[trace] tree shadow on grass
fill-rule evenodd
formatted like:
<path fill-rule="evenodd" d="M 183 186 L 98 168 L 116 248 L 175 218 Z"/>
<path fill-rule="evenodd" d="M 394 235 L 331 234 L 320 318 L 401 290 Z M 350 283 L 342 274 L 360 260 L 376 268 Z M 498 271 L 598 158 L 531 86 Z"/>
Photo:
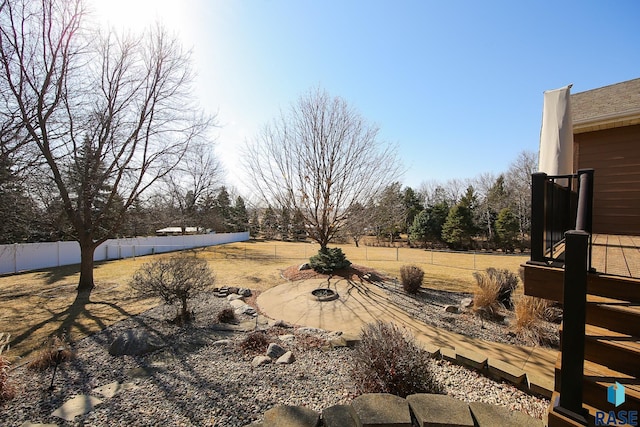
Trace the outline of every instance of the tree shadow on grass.
<path fill-rule="evenodd" d="M 31 326 L 25 331 L 13 338 L 11 342 L 11 347 L 15 349 L 20 344 L 28 340 L 34 334 L 48 325 L 52 323 L 59 323 L 59 325 L 49 336 L 59 336 L 66 335 L 68 338 L 74 330 L 78 332 L 82 335 L 87 336 L 92 333 L 92 324 L 95 324 L 99 330 L 103 330 L 108 326 L 101 317 L 97 316 L 91 312 L 91 306 L 106 305 L 115 310 L 123 316 L 128 317 L 133 315 L 117 304 L 105 301 L 91 301 L 91 292 L 82 292 L 77 294 L 72 304 L 65 309 L 59 312 L 49 311 L 50 317 Z M 35 349 L 31 348 L 27 348 L 18 354 L 22 359 L 28 355 Z"/>

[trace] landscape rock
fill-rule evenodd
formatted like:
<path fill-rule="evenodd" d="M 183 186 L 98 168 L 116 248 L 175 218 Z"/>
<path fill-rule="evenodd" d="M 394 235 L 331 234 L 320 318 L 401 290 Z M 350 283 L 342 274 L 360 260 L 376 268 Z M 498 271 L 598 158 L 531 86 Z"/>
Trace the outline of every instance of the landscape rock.
<path fill-rule="evenodd" d="M 311 269 L 311 267 L 309 263 L 302 263 L 298 268 L 299 271 L 307 270 Z"/>
<path fill-rule="evenodd" d="M 229 294 L 238 294 L 239 288 L 237 287 L 229 287 L 228 290 Z"/>
<path fill-rule="evenodd" d="M 358 426 L 357 417 L 353 408 L 349 405 L 334 405 L 322 411 L 323 427 L 354 427 Z"/>
<path fill-rule="evenodd" d="M 137 329 L 129 329 L 118 335 L 109 348 L 109 354 L 114 356 L 131 355 L 143 355 L 157 350 L 166 346 L 166 344 L 158 337 L 147 332 L 149 331 Z"/>
<path fill-rule="evenodd" d="M 241 300 L 242 300 L 243 297 L 241 295 L 237 294 L 230 294 L 226 297 L 228 301 Z"/>
<path fill-rule="evenodd" d="M 291 325 L 285 321 L 280 319 L 281 320 L 276 320 L 273 324 L 274 327 L 288 328 L 292 328 L 292 325 Z"/>
<path fill-rule="evenodd" d="M 463 298 L 460 303 L 460 306 L 465 309 L 467 309 L 473 307 L 473 298 Z"/>
<path fill-rule="evenodd" d="M 294 358 L 292 351 L 288 351 L 285 353 L 277 359 L 275 363 L 278 364 L 290 364 L 294 362 L 295 360 L 295 356 Z"/>
<path fill-rule="evenodd" d="M 237 309 L 247 305 L 242 299 L 235 299 L 230 301 L 230 304 L 232 308 Z"/>
<path fill-rule="evenodd" d="M 449 305 L 445 306 L 444 310 L 449 313 L 459 313 L 460 311 L 459 307 L 454 305 Z"/>
<path fill-rule="evenodd" d="M 267 349 L 266 354 L 268 356 L 273 359 L 277 359 L 286 353 L 286 350 L 284 349 L 280 346 L 274 343 L 270 343 Z"/>
<path fill-rule="evenodd" d="M 303 334 L 312 334 L 310 335 L 326 333 L 326 331 L 322 329 L 311 327 L 302 327 L 297 329 L 297 332 Z"/>
<path fill-rule="evenodd" d="M 251 363 L 253 367 L 256 367 L 271 363 L 272 361 L 271 357 L 265 356 L 255 356 Z"/>
<path fill-rule="evenodd" d="M 249 297 L 252 295 L 252 291 L 250 289 L 246 288 L 240 288 L 238 291 L 238 295 L 240 295 L 244 297 Z"/>
<path fill-rule="evenodd" d="M 533 418 L 518 411 L 511 411 L 506 408 L 479 402 L 471 402 L 469 407 L 479 427 L 489 427 L 499 425 L 507 425 L 527 427 L 544 427 L 543 420 Z"/>
<path fill-rule="evenodd" d="M 473 427 L 474 423 L 468 404 L 462 401 L 447 395 L 431 394 L 413 394 L 406 398 L 415 416 L 419 426 L 444 425 L 453 425 L 462 427 L 466 426 Z"/>
<path fill-rule="evenodd" d="M 222 346 L 233 345 L 233 340 L 227 339 L 221 339 L 223 340 L 218 340 L 212 343 L 213 346 Z"/>

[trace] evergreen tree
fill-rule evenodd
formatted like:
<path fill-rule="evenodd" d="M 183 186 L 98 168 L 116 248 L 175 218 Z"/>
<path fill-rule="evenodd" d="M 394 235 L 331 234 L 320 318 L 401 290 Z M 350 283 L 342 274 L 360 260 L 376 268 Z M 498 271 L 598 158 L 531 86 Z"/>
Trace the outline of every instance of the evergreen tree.
<path fill-rule="evenodd" d="M 424 206 L 420 201 L 416 192 L 410 187 L 406 187 L 403 191 L 403 204 L 405 212 L 406 217 L 404 227 L 402 231 L 407 232 L 412 225 L 414 221 L 414 219 L 420 212 L 424 210 Z"/>
<path fill-rule="evenodd" d="M 223 185 L 214 201 L 214 208 L 216 219 L 216 223 L 214 227 L 216 232 L 227 232 L 231 231 L 232 219 L 231 220 L 232 212 L 231 202 L 229 194 Z"/>
<path fill-rule="evenodd" d="M 506 252 L 513 252 L 518 239 L 520 224 L 518 219 L 510 208 L 505 208 L 500 211 L 495 225 L 498 241 L 501 248 Z"/>
<path fill-rule="evenodd" d="M 250 236 L 254 238 L 256 238 L 260 230 L 260 224 L 258 215 L 258 211 L 254 209 L 250 219 L 249 226 Z"/>
<path fill-rule="evenodd" d="M 281 209 L 280 214 L 279 226 L 280 238 L 283 242 L 290 238 L 291 218 L 291 212 L 289 208 L 285 206 Z"/>
<path fill-rule="evenodd" d="M 261 230 L 265 239 L 273 239 L 276 235 L 278 223 L 277 217 L 272 207 L 268 206 L 263 216 L 261 224 Z"/>
<path fill-rule="evenodd" d="M 293 216 L 292 220 L 291 227 L 292 234 L 294 239 L 298 241 L 302 241 L 306 239 L 307 233 L 304 220 L 304 216 L 300 210 L 296 209 Z"/>
<path fill-rule="evenodd" d="M 249 218 L 248 213 L 243 199 L 240 195 L 236 199 L 235 204 L 232 211 L 233 213 L 232 223 L 233 225 L 233 231 L 238 232 L 245 231 L 249 229 Z"/>
<path fill-rule="evenodd" d="M 442 229 L 442 238 L 451 248 L 458 249 L 467 249 L 471 247 L 472 243 L 472 238 L 475 233 L 475 227 L 473 220 L 472 211 L 468 199 L 460 202 L 450 210 Z"/>

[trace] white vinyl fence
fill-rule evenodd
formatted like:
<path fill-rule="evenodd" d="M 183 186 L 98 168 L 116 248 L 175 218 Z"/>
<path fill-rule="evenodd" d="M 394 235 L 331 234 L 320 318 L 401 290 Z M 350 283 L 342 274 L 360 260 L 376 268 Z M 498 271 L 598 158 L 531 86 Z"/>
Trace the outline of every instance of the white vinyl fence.
<path fill-rule="evenodd" d="M 94 255 L 94 261 L 112 260 L 181 250 L 249 240 L 249 232 L 241 232 L 239 233 L 229 233 L 177 236 L 157 236 L 120 239 L 109 239 L 96 248 Z M 78 243 L 74 241 L 63 241 L 5 245 L 0 245 L 0 275 L 80 263 L 80 248 Z"/>

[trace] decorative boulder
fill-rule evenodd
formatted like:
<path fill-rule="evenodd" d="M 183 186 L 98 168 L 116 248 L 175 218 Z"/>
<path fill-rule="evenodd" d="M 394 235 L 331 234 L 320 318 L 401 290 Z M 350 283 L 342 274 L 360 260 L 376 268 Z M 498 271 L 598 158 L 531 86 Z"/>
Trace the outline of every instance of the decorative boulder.
<path fill-rule="evenodd" d="M 268 347 L 266 353 L 266 355 L 273 359 L 277 359 L 286 353 L 286 350 L 284 349 L 280 346 L 274 343 L 270 343 Z"/>
<path fill-rule="evenodd" d="M 157 350 L 166 346 L 166 344 L 158 337 L 149 333 L 147 330 L 131 329 L 125 331 L 116 337 L 116 338 L 109 347 L 109 354 L 114 356 L 129 355 L 143 355 Z"/>

